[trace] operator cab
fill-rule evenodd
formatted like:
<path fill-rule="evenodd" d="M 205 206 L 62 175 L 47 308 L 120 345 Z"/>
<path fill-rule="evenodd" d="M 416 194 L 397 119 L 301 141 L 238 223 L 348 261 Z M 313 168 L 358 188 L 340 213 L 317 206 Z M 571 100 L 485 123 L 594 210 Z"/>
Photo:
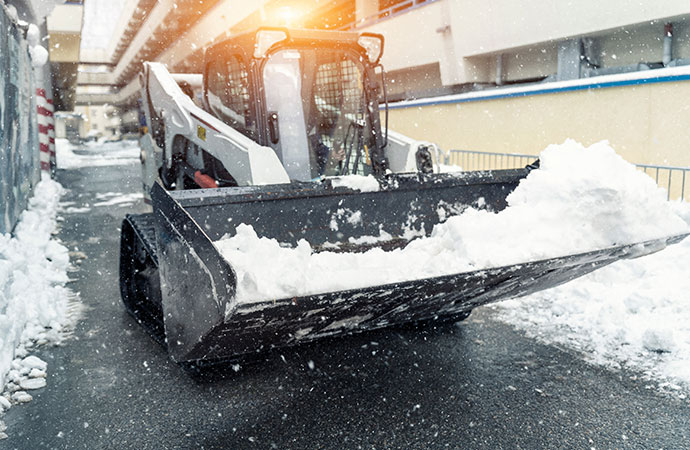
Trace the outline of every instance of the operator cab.
<path fill-rule="evenodd" d="M 375 72 L 382 50 L 383 38 L 379 35 L 324 32 L 312 30 L 261 29 L 254 33 L 246 33 L 212 47 L 206 54 L 205 97 L 208 110 L 228 124 L 262 145 L 272 147 L 292 180 L 307 181 L 326 176 L 354 174 L 365 175 L 385 169 L 378 103 L 378 84 Z"/>

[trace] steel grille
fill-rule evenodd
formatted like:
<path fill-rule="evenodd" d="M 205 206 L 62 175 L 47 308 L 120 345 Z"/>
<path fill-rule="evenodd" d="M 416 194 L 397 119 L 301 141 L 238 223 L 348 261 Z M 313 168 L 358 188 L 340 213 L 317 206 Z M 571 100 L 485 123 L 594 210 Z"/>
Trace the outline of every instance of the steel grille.
<path fill-rule="evenodd" d="M 341 113 L 356 119 L 361 119 L 363 115 L 363 92 L 361 74 L 356 65 L 350 59 L 322 64 L 318 67 L 315 78 L 315 85 L 316 105 L 320 113 L 328 122 L 330 126 L 335 125 Z"/>
<path fill-rule="evenodd" d="M 250 102 L 250 98 L 248 86 L 248 72 L 245 67 L 237 57 L 232 57 L 228 62 L 227 71 L 228 77 L 226 86 L 226 97 L 223 102 L 225 105 L 240 116 L 241 120 L 238 120 L 244 125 L 246 125 L 246 118 L 249 114 Z"/>
<path fill-rule="evenodd" d="M 368 150 L 364 144 L 364 136 L 368 135 L 368 130 L 361 130 L 355 126 L 365 124 L 365 101 L 362 74 L 357 65 L 348 58 L 337 61 L 325 63 L 318 66 L 315 76 L 315 102 L 321 120 L 329 131 L 319 137 L 321 142 L 331 150 L 335 147 L 343 148 L 350 153 L 350 157 L 341 162 L 340 174 L 366 174 L 370 172 L 370 161 Z"/>

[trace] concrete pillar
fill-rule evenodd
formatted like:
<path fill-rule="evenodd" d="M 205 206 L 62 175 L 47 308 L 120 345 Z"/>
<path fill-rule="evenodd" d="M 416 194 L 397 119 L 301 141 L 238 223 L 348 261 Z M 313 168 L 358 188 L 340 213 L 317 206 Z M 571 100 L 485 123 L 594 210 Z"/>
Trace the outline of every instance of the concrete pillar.
<path fill-rule="evenodd" d="M 379 0 L 356 0 L 356 21 L 358 22 L 363 20 L 378 13 L 379 11 Z"/>
<path fill-rule="evenodd" d="M 580 39 L 570 39 L 559 44 L 558 51 L 557 76 L 558 81 L 565 80 L 580 79 L 580 69 L 582 58 L 582 47 Z"/>

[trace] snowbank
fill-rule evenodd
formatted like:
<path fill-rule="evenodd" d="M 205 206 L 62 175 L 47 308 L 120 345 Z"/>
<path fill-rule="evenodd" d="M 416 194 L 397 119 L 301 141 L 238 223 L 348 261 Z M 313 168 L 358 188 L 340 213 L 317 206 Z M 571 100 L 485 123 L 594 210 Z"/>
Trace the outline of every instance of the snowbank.
<path fill-rule="evenodd" d="M 102 143 L 92 142 L 79 147 L 79 150 L 66 139 L 56 139 L 56 160 L 58 169 L 70 169 L 84 167 L 121 165 L 130 164 L 138 162 L 140 151 L 137 141 L 126 141 Z"/>
<path fill-rule="evenodd" d="M 15 231 L 15 236 L 0 235 L 0 387 L 6 388 L 5 396 L 0 397 L 0 412 L 10 406 L 10 397 L 15 403 L 30 400 L 30 395 L 23 390 L 40 387 L 45 383 L 37 379 L 45 377 L 45 366 L 35 357 L 26 357 L 26 348 L 35 343 L 59 342 L 64 336 L 63 332 L 75 321 L 77 313 L 70 292 L 66 287 L 69 257 L 67 248 L 55 241 L 51 236 L 56 227 L 56 214 L 62 187 L 45 176 L 37 186 L 28 208 L 22 215 Z"/>
<path fill-rule="evenodd" d="M 682 242 L 653 255 L 633 260 L 623 260 L 559 287 L 522 298 L 500 303 L 497 307 L 499 320 L 507 322 L 546 343 L 561 345 L 583 353 L 589 361 L 605 366 L 626 367 L 642 372 L 649 378 L 661 381 L 663 387 L 674 389 L 684 388 L 684 397 L 690 388 L 690 277 L 687 272 L 690 265 L 690 237 Z M 674 205 L 690 224 L 690 203 Z"/>
<path fill-rule="evenodd" d="M 570 140 L 563 144 L 548 147 L 541 155 L 541 169 L 531 173 L 508 198 L 509 208 L 497 213 L 470 209 L 435 226 L 431 236 L 415 240 L 402 249 L 385 252 L 379 248 L 356 254 L 326 252 L 314 253 L 309 243 L 302 239 L 295 248 L 288 248 L 273 240 L 257 236 L 252 227 L 244 224 L 238 226 L 236 236 L 215 242 L 219 249 L 237 272 L 237 299 L 239 303 L 292 297 L 456 273 L 578 253 L 610 246 L 638 242 L 688 232 L 690 228 L 668 203 L 664 193 L 653 180 L 617 155 L 605 142 L 586 148 Z"/>

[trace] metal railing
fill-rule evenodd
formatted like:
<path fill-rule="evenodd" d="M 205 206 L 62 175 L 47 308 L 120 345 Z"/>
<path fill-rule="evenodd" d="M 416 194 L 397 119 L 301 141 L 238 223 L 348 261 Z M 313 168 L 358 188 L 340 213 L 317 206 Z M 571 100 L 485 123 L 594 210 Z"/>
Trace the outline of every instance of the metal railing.
<path fill-rule="evenodd" d="M 673 194 L 674 199 L 686 200 L 686 189 L 690 184 L 690 168 L 677 167 L 671 166 L 661 166 L 642 164 L 636 164 L 636 166 L 647 174 L 653 177 L 659 186 L 664 187 L 667 191 L 667 199 L 671 199 Z M 688 192 L 688 198 L 690 198 L 690 192 Z"/>
<path fill-rule="evenodd" d="M 522 168 L 538 159 L 538 155 L 526 154 L 518 154 L 472 151 L 468 150 L 450 150 L 445 157 L 445 164 L 459 166 L 466 170 L 486 170 Z M 678 199 L 682 201 L 690 197 L 690 167 L 665 166 L 644 164 L 635 164 L 638 169 L 655 179 L 656 183 L 667 191 L 667 200 Z"/>
<path fill-rule="evenodd" d="M 522 154 L 515 154 L 486 152 L 463 150 L 451 150 L 447 153 L 445 164 L 459 166 L 466 170 L 481 170 L 504 169 L 519 168 L 524 167 L 538 159 L 538 155 Z"/>

